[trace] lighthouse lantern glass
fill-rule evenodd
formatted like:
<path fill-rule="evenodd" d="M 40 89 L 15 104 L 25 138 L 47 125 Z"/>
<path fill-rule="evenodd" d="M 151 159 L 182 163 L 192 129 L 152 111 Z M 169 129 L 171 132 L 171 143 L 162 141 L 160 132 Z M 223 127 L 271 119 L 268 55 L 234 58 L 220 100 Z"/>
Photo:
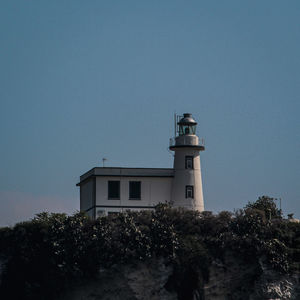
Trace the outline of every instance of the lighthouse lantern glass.
<path fill-rule="evenodd" d="M 196 124 L 193 125 L 189 124 L 191 125 L 183 124 L 185 125 L 181 124 L 179 126 L 179 133 L 180 137 L 182 135 L 194 135 L 196 132 Z"/>

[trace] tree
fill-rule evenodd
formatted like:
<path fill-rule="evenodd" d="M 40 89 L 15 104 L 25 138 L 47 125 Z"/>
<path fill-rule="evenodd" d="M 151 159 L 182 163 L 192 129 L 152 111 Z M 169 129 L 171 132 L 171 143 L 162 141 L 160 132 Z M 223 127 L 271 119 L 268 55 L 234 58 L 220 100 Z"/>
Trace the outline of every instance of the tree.
<path fill-rule="evenodd" d="M 258 200 L 252 203 L 250 202 L 246 205 L 245 209 L 250 209 L 248 208 L 255 209 L 265 212 L 265 217 L 270 220 L 276 218 L 282 218 L 282 214 L 281 210 L 277 208 L 275 201 L 274 203 L 274 198 L 272 198 L 268 196 L 262 196 L 258 198 Z"/>

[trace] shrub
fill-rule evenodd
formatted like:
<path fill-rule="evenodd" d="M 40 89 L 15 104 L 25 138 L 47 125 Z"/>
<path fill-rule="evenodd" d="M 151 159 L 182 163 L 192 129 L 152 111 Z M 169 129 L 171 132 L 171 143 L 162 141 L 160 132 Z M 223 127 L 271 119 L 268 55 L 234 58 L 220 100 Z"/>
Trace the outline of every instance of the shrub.
<path fill-rule="evenodd" d="M 154 211 L 127 212 L 91 220 L 86 215 L 79 213 L 73 215 L 40 213 L 31 221 L 19 223 L 12 228 L 0 228 L 0 259 L 5 262 L 0 289 L 0 295 L 10 294 L 10 299 L 53 299 L 64 289 L 98 274 L 99 268 L 108 268 L 114 264 L 128 263 L 137 260 L 146 260 L 152 257 L 164 257 L 166 263 L 174 265 L 174 273 L 168 285 L 170 289 L 175 289 L 182 299 L 185 293 L 199 287 L 199 276 L 207 280 L 209 276 L 209 264 L 214 259 L 224 257 L 228 250 L 248 260 L 250 256 L 256 264 L 260 257 L 265 257 L 271 268 L 286 272 L 290 269 L 299 269 L 300 261 L 300 224 L 287 222 L 281 218 L 275 217 L 269 219 L 264 210 L 259 209 L 262 202 L 260 197 L 257 204 L 250 205 L 234 214 L 227 212 L 222 212 L 216 215 L 210 212 L 201 213 L 182 209 L 173 209 L 166 205 L 158 205 Z M 270 200 L 263 199 L 264 204 Z"/>

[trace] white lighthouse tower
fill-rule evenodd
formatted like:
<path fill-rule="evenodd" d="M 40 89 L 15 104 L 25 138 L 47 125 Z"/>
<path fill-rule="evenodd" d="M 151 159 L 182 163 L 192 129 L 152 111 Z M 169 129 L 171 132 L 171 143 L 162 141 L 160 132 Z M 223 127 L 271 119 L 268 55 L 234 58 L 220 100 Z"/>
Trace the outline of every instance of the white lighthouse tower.
<path fill-rule="evenodd" d="M 197 122 L 192 117 L 191 113 L 185 113 L 183 116 L 178 118 L 175 133 L 175 138 L 170 140 L 170 150 L 175 151 L 174 162 L 174 176 L 171 195 L 172 203 L 174 207 L 182 207 L 193 210 L 203 211 L 204 207 L 200 161 L 200 151 L 205 150 L 203 143 L 200 143 L 196 131 Z"/>

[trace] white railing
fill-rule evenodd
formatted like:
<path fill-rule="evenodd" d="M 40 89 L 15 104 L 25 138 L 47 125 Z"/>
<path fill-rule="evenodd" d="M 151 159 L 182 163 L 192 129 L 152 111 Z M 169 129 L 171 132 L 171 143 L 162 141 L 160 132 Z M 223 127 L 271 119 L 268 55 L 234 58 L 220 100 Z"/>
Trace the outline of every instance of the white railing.
<path fill-rule="evenodd" d="M 200 146 L 204 147 L 205 146 L 205 142 L 203 138 L 199 138 L 197 143 L 196 144 L 194 139 L 191 144 L 191 138 L 189 137 L 187 137 L 181 136 L 180 143 L 180 145 L 189 145 Z M 171 147 L 176 146 L 176 138 L 174 137 L 175 138 L 170 138 L 169 145 Z"/>

